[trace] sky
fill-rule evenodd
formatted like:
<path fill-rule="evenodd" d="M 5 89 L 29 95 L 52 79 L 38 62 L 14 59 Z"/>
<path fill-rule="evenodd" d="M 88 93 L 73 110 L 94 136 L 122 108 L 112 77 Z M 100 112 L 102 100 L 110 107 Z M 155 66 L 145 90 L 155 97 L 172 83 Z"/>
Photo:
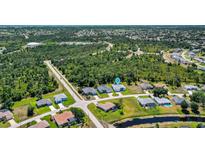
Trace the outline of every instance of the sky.
<path fill-rule="evenodd" d="M 204 14 L 205 14 L 204 4 L 203 0 L 0 0 L 1 9 L 0 10 L 0 24 L 3 25 L 157 25 L 166 24 L 170 25 L 191 24 L 201 24 L 199 25 L 205 24 Z"/>

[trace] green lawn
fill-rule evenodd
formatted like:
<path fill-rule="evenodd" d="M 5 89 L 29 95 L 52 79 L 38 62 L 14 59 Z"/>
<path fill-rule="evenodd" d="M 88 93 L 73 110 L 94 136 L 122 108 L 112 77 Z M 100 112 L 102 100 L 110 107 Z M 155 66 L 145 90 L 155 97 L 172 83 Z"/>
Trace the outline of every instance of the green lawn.
<path fill-rule="evenodd" d="M 94 125 L 87 115 L 85 113 L 84 122 L 82 126 L 77 125 L 79 124 L 75 124 L 71 126 L 70 127 L 71 128 L 81 128 L 79 127 L 86 128 L 93 128 L 94 126 Z M 45 120 L 50 124 L 50 128 L 58 128 L 58 127 L 55 122 L 54 120 L 53 122 L 51 115 L 47 115 L 49 116 L 46 116 L 42 118 L 41 119 L 41 120 Z M 68 110 L 64 110 L 63 112 L 68 111 L 70 111 L 70 109 L 66 109 Z M 68 128 L 68 127 L 64 127 L 67 128 Z"/>
<path fill-rule="evenodd" d="M 120 92 L 124 95 L 139 94 L 140 94 L 144 93 L 142 89 L 138 86 L 133 83 L 130 85 L 125 84 L 127 83 L 122 83 L 126 88 L 126 90 L 122 92 Z"/>
<path fill-rule="evenodd" d="M 51 118 L 51 115 L 49 115 L 44 117 L 43 116 L 42 120 L 46 120 L 50 125 L 50 128 L 58 128 L 58 127 L 55 122 L 55 120 L 54 122 Z"/>
<path fill-rule="evenodd" d="M 22 101 L 15 102 L 12 108 L 14 115 L 15 120 L 18 122 L 25 120 L 31 117 L 27 117 L 27 109 L 30 103 L 34 108 L 34 114 L 33 116 L 39 115 L 50 111 L 50 108 L 48 106 L 37 108 L 36 103 L 37 98 L 28 98 L 24 99 L 20 100 Z M 52 105 L 56 108 L 58 109 L 59 107 L 54 101 L 54 96 L 61 93 L 65 93 L 67 95 L 68 99 L 68 100 L 63 102 L 64 105 L 67 106 L 68 106 L 74 103 L 75 102 L 71 95 L 65 90 L 61 90 L 61 91 L 49 93 L 42 96 L 45 99 L 50 99 L 52 101 Z"/>
<path fill-rule="evenodd" d="M 6 128 L 10 127 L 10 123 L 8 122 L 0 122 L 0 128 Z"/>
<path fill-rule="evenodd" d="M 173 122 L 169 123 L 162 123 L 160 124 L 159 122 L 159 127 L 162 128 L 178 128 L 183 127 L 186 126 L 184 127 L 196 128 L 198 124 L 202 124 L 205 125 L 205 123 L 197 122 Z"/>
<path fill-rule="evenodd" d="M 35 121 L 33 121 L 31 122 L 20 126 L 20 128 L 27 128 L 31 126 L 36 124 L 38 122 Z"/>
<path fill-rule="evenodd" d="M 65 90 L 62 92 L 65 93 L 68 98 L 68 100 L 63 102 L 64 107 L 65 106 L 68 106 L 74 103 L 75 103 L 75 101 L 71 95 L 70 93 L 69 93 Z"/>
<path fill-rule="evenodd" d="M 112 96 L 119 96 L 119 94 L 118 94 L 114 92 L 113 94 L 112 92 Z"/>
<path fill-rule="evenodd" d="M 106 98 L 110 96 L 106 93 L 101 93 L 103 94 L 97 93 L 97 95 L 101 98 Z"/>
<path fill-rule="evenodd" d="M 154 108 L 146 109 L 140 106 L 140 105 L 135 97 L 131 97 L 129 98 L 125 98 L 121 99 L 123 105 L 122 109 L 119 109 L 113 112 L 114 111 L 105 112 L 99 109 L 93 104 L 88 105 L 88 107 L 93 114 L 100 120 L 105 121 L 111 123 L 124 119 L 129 118 L 135 117 L 152 115 L 167 114 L 182 114 L 180 106 L 172 105 L 174 106 L 169 108 L 158 106 Z M 112 99 L 114 100 L 109 100 L 109 102 L 118 103 L 120 99 Z M 104 102 L 100 102 L 100 103 L 104 103 L 107 101 L 102 101 Z"/>

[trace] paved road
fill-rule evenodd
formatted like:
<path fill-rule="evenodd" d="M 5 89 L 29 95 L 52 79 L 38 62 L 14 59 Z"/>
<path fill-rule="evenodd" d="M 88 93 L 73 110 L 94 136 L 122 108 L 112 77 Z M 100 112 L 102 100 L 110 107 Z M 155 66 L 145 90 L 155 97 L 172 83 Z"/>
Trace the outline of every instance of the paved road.
<path fill-rule="evenodd" d="M 71 107 L 77 107 L 82 109 L 88 116 L 98 129 L 99 128 L 103 128 L 103 126 L 98 120 L 87 107 L 88 105 L 92 103 L 96 104 L 100 101 L 104 101 L 108 100 L 124 98 L 134 97 L 145 96 L 151 96 L 154 94 L 150 94 L 148 91 L 146 94 L 139 94 L 125 95 L 115 96 L 111 96 L 107 98 L 101 98 L 94 100 L 89 101 L 85 101 L 83 98 L 75 89 L 67 80 L 50 62 L 51 61 L 45 61 L 45 63 L 55 76 L 61 83 L 70 94 L 71 94 L 75 101 L 75 103 L 69 106 L 62 109 L 54 109 L 54 110 L 37 116 L 15 124 L 10 127 L 11 128 L 16 128 L 33 121 L 36 120 L 40 119 L 46 116 L 55 114 L 61 110 L 66 110 L 70 108 Z M 169 95 L 176 95 L 181 96 L 184 94 L 175 94 L 169 93 Z"/>
<path fill-rule="evenodd" d="M 82 109 L 88 116 L 98 129 L 99 128 L 103 128 L 102 124 L 98 121 L 96 117 L 89 111 L 87 107 L 88 103 L 85 102 L 85 101 L 79 93 L 78 95 L 78 93 L 75 89 L 59 71 L 53 66 L 52 65 L 50 61 L 45 61 L 45 63 L 55 76 L 61 83 L 65 88 L 71 95 L 74 98 L 75 102 L 72 106 L 78 107 Z"/>
<path fill-rule="evenodd" d="M 68 92 L 69 92 L 76 102 L 81 101 L 77 95 L 75 93 L 68 85 L 66 82 L 67 81 L 63 78 L 65 77 L 63 76 L 58 72 L 56 70 L 52 65 L 50 62 L 51 61 L 46 61 L 44 62 L 52 72 L 55 77 L 60 81 L 58 82 L 62 82 L 61 83 Z"/>

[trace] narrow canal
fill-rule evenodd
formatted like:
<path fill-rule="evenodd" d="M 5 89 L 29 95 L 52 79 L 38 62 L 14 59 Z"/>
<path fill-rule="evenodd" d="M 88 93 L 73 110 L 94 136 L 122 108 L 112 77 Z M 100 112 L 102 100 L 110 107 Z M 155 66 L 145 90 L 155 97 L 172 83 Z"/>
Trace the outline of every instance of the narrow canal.
<path fill-rule="evenodd" d="M 140 118 L 135 118 L 131 120 L 128 120 L 124 122 L 119 123 L 115 123 L 114 126 L 118 128 L 123 128 L 130 127 L 135 125 L 146 124 L 156 123 L 167 122 L 184 122 L 182 121 L 187 122 L 205 122 L 205 117 L 188 116 L 184 117 L 178 116 L 166 116 L 168 117 L 164 116 L 165 117 L 160 116 L 162 117 L 156 117 Z"/>

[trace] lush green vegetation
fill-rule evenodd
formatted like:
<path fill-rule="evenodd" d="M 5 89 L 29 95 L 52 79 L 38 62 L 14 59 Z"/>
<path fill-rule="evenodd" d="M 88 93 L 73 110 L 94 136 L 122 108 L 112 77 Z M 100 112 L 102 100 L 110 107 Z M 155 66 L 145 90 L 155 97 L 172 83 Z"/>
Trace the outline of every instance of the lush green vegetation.
<path fill-rule="evenodd" d="M 94 126 L 91 121 L 88 117 L 81 109 L 77 108 L 71 108 L 66 111 L 72 111 L 76 118 L 77 118 L 77 122 L 75 123 L 71 126 L 68 127 L 75 128 L 80 128 L 78 127 L 89 128 L 94 127 Z M 44 120 L 48 121 L 49 125 L 50 123 L 50 128 L 58 128 L 57 124 L 56 124 L 51 115 L 49 115 L 42 118 L 42 120 Z"/>
<path fill-rule="evenodd" d="M 7 128 L 11 125 L 10 124 L 9 122 L 0 122 L 0 128 Z"/>
<path fill-rule="evenodd" d="M 52 118 L 52 116 L 50 115 L 43 117 L 42 120 L 46 120 L 50 125 L 50 128 L 58 128 L 58 127 L 55 122 Z"/>
<path fill-rule="evenodd" d="M 21 101 L 15 102 L 13 106 L 12 105 L 12 110 L 14 114 L 15 119 L 17 122 L 22 121 L 28 118 L 29 118 L 27 114 L 28 110 L 28 108 L 30 105 L 34 108 L 34 112 L 33 116 L 42 114 L 50 111 L 50 108 L 47 106 L 42 107 L 38 108 L 36 105 L 36 103 L 37 97 L 32 97 L 34 98 L 29 97 L 31 98 L 22 99 Z M 65 90 L 63 89 L 61 89 L 54 92 L 48 94 L 42 95 L 42 98 L 46 99 L 50 99 L 52 103 L 53 106 L 58 109 L 59 107 L 54 101 L 54 96 L 61 93 L 65 93 L 68 98 L 68 100 L 63 102 L 64 105 L 67 106 L 73 104 L 75 102 L 71 95 Z"/>
<path fill-rule="evenodd" d="M 172 114 L 195 114 L 197 113 L 191 110 L 193 109 L 191 108 L 188 109 L 188 106 L 186 106 L 186 110 L 187 112 L 185 113 L 181 107 L 177 105 L 172 104 L 174 105 L 171 107 L 169 107 L 157 106 L 153 108 L 147 108 L 149 109 L 144 108 L 140 105 L 135 97 L 131 97 L 129 98 L 117 99 L 109 100 L 109 102 L 111 102 L 115 104 L 119 104 L 119 106 L 122 106 L 117 109 L 119 110 L 113 111 L 105 112 L 98 108 L 97 108 L 95 104 L 89 104 L 88 107 L 90 110 L 99 120 L 109 122 L 107 123 L 112 123 L 118 121 L 128 118 L 138 117 L 143 116 L 155 115 Z M 205 115 L 205 112 L 203 108 L 199 108 L 198 111 L 200 111 L 196 114 L 204 115 Z M 104 103 L 108 101 L 101 101 L 103 102 L 98 102 L 100 103 Z"/>
<path fill-rule="evenodd" d="M 3 108 L 7 108 L 11 107 L 13 102 L 18 101 L 19 101 L 24 98 L 31 97 L 39 97 L 40 95 L 48 93 L 53 91 L 58 87 L 57 83 L 53 78 L 49 76 L 48 71 L 46 67 L 43 63 L 43 59 L 39 56 L 34 55 L 36 54 L 30 52 L 24 51 L 24 52 L 12 54 L 13 55 L 1 55 L 0 58 L 0 64 L 1 62 L 0 69 L 0 103 L 3 104 Z"/>
<path fill-rule="evenodd" d="M 179 106 L 174 106 L 169 108 L 158 106 L 155 108 L 146 109 L 140 106 L 140 105 L 135 97 L 131 97 L 129 98 L 117 99 L 109 100 L 109 102 L 112 102 L 116 104 L 122 102 L 122 108 L 115 111 L 113 111 L 105 112 L 100 109 L 99 109 L 93 104 L 88 105 L 88 107 L 99 120 L 105 121 L 110 123 L 124 119 L 139 116 L 155 115 L 164 114 L 182 114 L 181 110 Z M 105 101 L 101 102 L 99 103 L 102 103 L 107 102 Z"/>
<path fill-rule="evenodd" d="M 20 126 L 20 128 L 27 128 L 33 125 L 37 124 L 37 122 L 35 121 L 31 121 L 33 122 L 30 122 L 26 124 Z"/>

